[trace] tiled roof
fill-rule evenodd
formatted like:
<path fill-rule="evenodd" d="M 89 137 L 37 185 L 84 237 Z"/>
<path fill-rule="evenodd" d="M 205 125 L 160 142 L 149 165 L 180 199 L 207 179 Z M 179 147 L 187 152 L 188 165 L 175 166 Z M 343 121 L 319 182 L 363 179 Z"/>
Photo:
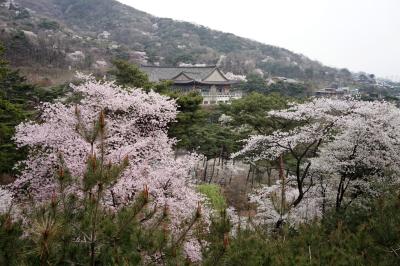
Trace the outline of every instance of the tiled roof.
<path fill-rule="evenodd" d="M 145 72 L 149 77 L 150 81 L 154 82 L 158 82 L 164 80 L 170 80 L 177 76 L 183 72 L 185 75 L 194 80 L 199 81 L 203 80 L 206 77 L 216 68 L 216 66 L 194 67 L 169 67 L 147 66 L 141 66 L 141 70 Z"/>

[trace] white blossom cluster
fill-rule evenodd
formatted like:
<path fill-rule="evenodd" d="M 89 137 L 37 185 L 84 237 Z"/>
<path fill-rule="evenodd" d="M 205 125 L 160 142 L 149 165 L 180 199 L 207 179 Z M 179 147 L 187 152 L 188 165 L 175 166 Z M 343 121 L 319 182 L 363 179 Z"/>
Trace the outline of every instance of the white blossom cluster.
<path fill-rule="evenodd" d="M 291 125 L 288 130 L 278 130 L 267 136 L 261 135 L 253 136 L 246 140 L 246 146 L 233 157 L 243 156 L 250 160 L 275 160 L 282 155 L 291 156 L 297 165 L 293 178 L 287 188 L 286 194 L 292 194 L 294 199 L 288 201 L 292 208 L 287 215 L 297 216 L 296 220 L 302 221 L 304 217 L 312 218 L 319 215 L 323 209 L 330 205 L 339 208 L 355 202 L 361 202 L 363 197 L 377 195 L 382 187 L 388 187 L 393 184 L 398 183 L 400 174 L 400 109 L 388 102 L 370 102 L 347 99 L 342 100 L 336 99 L 316 98 L 309 102 L 298 104 L 294 104 L 286 110 L 269 112 L 269 116 L 273 119 L 279 119 Z M 278 185 L 270 187 L 265 187 L 250 197 L 259 204 L 259 212 L 268 214 L 265 219 L 276 220 L 277 216 L 270 200 L 271 192 L 281 189 Z M 311 215 L 302 215 L 311 211 Z"/>
<path fill-rule="evenodd" d="M 277 183 L 271 186 L 265 185 L 249 194 L 249 202 L 257 204 L 257 213 L 253 220 L 258 225 L 268 225 L 273 228 L 279 220 L 283 220 L 293 226 L 321 217 L 321 210 L 322 198 L 316 186 L 313 190 L 309 191 L 307 195 L 298 206 L 289 208 L 286 212 L 281 215 L 278 203 L 276 201 L 281 201 L 281 185 L 279 180 Z M 298 195 L 297 189 L 293 186 L 293 182 L 289 182 L 290 186 L 285 189 L 285 201 L 290 204 Z"/>
<path fill-rule="evenodd" d="M 230 80 L 241 81 L 246 82 L 247 80 L 245 75 L 238 75 L 231 72 L 227 72 L 226 74 L 225 72 L 225 77 Z"/>
<path fill-rule="evenodd" d="M 12 202 L 12 193 L 8 190 L 0 187 L 0 214 L 4 213 L 10 210 Z"/>

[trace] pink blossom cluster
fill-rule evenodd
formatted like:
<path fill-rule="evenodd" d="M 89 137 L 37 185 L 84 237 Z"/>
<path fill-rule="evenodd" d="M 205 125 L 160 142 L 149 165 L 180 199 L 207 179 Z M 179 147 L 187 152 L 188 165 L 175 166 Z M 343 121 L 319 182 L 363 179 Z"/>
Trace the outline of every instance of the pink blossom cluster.
<path fill-rule="evenodd" d="M 175 119 L 177 106 L 174 100 L 151 91 L 147 93 L 139 89 L 126 90 L 116 85 L 112 82 L 97 81 L 90 76 L 83 76 L 84 82 L 79 85 L 70 85 L 74 92 L 82 94 L 83 98 L 78 104 L 50 103 L 44 103 L 39 107 L 41 115 L 38 122 L 25 122 L 16 127 L 15 140 L 19 147 L 27 146 L 30 150 L 28 159 L 20 164 L 25 166 L 20 176 L 10 188 L 16 193 L 16 197 L 20 199 L 28 194 L 38 201 L 47 200 L 53 192 L 58 190 L 57 183 L 54 177 L 60 163 L 60 155 L 66 167 L 76 179 L 82 180 L 89 154 L 100 156 L 100 141 L 96 139 L 92 145 L 81 136 L 85 130 L 77 126 L 81 123 L 89 128 L 98 121 L 99 113 L 104 112 L 106 125 L 104 143 L 106 160 L 117 164 L 128 157 L 129 165 L 118 180 L 108 190 L 108 205 L 115 207 L 129 204 L 146 186 L 154 206 L 162 208 L 168 208 L 171 219 L 171 228 L 176 234 L 180 231 L 182 222 L 193 217 L 199 203 L 203 202 L 203 197 L 196 192 L 189 177 L 190 173 L 197 162 L 197 156 L 189 155 L 175 160 L 172 146 L 176 141 L 167 137 L 167 125 Z M 197 253 L 187 255 L 197 259 L 199 247 L 193 244 L 188 250 Z M 208 220 L 208 211 L 205 207 L 201 209 L 204 220 Z"/>

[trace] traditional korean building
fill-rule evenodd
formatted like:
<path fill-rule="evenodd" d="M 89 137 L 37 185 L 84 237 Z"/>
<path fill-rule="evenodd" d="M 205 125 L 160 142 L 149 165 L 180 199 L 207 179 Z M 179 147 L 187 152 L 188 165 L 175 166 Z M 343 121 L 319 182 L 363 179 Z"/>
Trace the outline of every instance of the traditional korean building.
<path fill-rule="evenodd" d="M 203 104 L 205 105 L 221 103 L 228 103 L 234 99 L 242 98 L 242 93 L 239 91 L 233 90 L 233 86 L 239 81 L 229 80 L 219 68 L 215 66 L 166 67 L 154 66 L 141 66 L 141 70 L 147 74 L 150 81 L 154 82 L 169 81 L 173 82 L 172 87 L 176 90 L 187 92 L 194 90 L 199 91 L 203 97 Z"/>

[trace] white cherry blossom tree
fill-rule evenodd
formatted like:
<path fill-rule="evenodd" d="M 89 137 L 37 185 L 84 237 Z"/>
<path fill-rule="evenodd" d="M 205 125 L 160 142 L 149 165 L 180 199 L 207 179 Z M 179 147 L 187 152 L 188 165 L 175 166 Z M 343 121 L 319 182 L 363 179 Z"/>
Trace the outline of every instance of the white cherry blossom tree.
<path fill-rule="evenodd" d="M 288 204 L 294 208 L 299 207 L 304 198 L 317 198 L 325 209 L 325 203 L 330 202 L 338 209 L 345 207 L 342 202 L 346 202 L 346 206 L 363 195 L 376 193 L 382 185 L 398 181 L 397 177 L 400 173 L 399 163 L 400 141 L 400 110 L 391 103 L 383 102 L 368 102 L 351 99 L 342 100 L 338 99 L 315 98 L 308 102 L 299 104 L 293 104 L 288 110 L 268 112 L 270 117 L 287 121 L 289 127 L 266 136 L 262 135 L 253 136 L 246 140 L 246 145 L 235 157 L 243 156 L 251 160 L 275 160 L 282 155 L 286 158 L 294 161 L 294 166 L 289 170 L 293 177 L 287 181 L 292 184 L 287 188 L 291 191 L 292 199 Z M 266 188 L 267 192 L 273 188 Z"/>

